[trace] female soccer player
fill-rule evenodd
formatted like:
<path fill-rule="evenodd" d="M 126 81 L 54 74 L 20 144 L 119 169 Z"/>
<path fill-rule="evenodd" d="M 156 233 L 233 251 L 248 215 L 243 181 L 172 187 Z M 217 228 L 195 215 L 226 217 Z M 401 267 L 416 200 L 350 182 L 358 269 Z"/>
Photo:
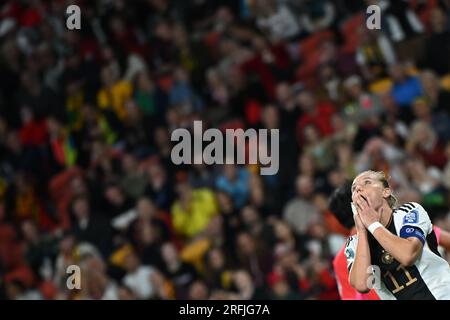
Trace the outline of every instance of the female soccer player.
<path fill-rule="evenodd" d="M 372 285 L 381 299 L 407 300 L 414 299 L 450 299 L 450 268 L 448 264 L 439 254 L 437 250 L 437 243 L 429 216 L 422 206 L 413 202 L 405 204 L 398 208 L 394 209 L 396 201 L 383 172 L 365 171 L 357 176 L 353 181 L 351 189 L 352 193 L 352 200 L 355 210 L 354 220 L 357 231 L 357 235 L 350 237 L 347 242 L 345 252 L 349 273 L 349 282 L 358 292 L 365 293 L 370 291 Z"/>
<path fill-rule="evenodd" d="M 337 219 L 341 225 L 348 229 L 350 235 L 356 234 L 356 230 L 351 206 L 352 196 L 351 189 L 352 181 L 347 181 L 334 191 L 329 200 L 329 209 Z M 340 251 L 336 255 L 333 260 L 333 267 L 337 282 L 340 296 L 342 300 L 380 300 L 374 289 L 369 292 L 366 294 L 357 292 L 349 283 L 349 273 L 347 269 L 347 262 L 345 254 L 345 250 L 346 246 L 344 245 Z M 433 229 L 438 245 L 443 247 L 448 252 L 450 252 L 450 232 L 441 229 L 434 225 Z M 435 240 L 432 233 L 426 238 L 432 247 Z"/>

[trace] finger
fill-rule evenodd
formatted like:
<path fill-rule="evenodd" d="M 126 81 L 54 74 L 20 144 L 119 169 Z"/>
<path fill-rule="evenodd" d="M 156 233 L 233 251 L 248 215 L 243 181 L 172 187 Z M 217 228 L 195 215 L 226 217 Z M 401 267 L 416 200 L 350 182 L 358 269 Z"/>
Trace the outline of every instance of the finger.
<path fill-rule="evenodd" d="M 368 203 L 366 199 L 368 198 L 364 195 L 362 194 L 360 194 L 359 197 L 362 202 L 363 203 L 368 205 Z"/>
<path fill-rule="evenodd" d="M 359 219 L 358 222 L 358 223 L 360 226 L 361 227 L 365 227 L 365 225 L 361 217 L 357 218 Z"/>
<path fill-rule="evenodd" d="M 361 207 L 363 211 L 364 209 L 364 211 L 368 209 L 368 206 L 366 202 L 362 199 L 360 201 L 361 203 Z"/>
<path fill-rule="evenodd" d="M 360 204 L 361 206 L 360 199 L 358 197 L 354 200 L 356 201 L 354 202 L 358 209 L 360 209 Z"/>
<path fill-rule="evenodd" d="M 365 195 L 366 201 L 369 207 L 371 207 L 371 201 L 369 197 Z"/>
<path fill-rule="evenodd" d="M 368 204 L 365 198 L 361 195 L 360 194 L 360 198 L 361 204 L 364 209 L 368 208 Z"/>
<path fill-rule="evenodd" d="M 364 198 L 363 198 L 365 202 L 366 202 L 369 207 L 371 206 L 370 198 L 365 194 L 363 194 L 364 196 Z"/>
<path fill-rule="evenodd" d="M 357 204 L 358 202 L 359 206 L 362 206 L 364 203 L 363 199 L 360 194 L 359 196 L 358 194 L 357 200 Z"/>
<path fill-rule="evenodd" d="M 358 199 L 356 203 L 357 203 L 358 212 L 361 213 L 363 211 L 362 202 Z"/>

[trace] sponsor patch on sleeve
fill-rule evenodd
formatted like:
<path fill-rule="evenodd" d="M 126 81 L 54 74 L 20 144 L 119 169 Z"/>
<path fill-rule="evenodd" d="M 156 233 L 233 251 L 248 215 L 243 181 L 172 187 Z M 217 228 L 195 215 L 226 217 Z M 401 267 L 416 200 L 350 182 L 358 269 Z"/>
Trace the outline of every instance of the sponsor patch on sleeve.
<path fill-rule="evenodd" d="M 403 224 L 407 224 L 416 223 L 418 222 L 418 213 L 417 209 L 413 209 L 404 216 L 403 220 Z"/>

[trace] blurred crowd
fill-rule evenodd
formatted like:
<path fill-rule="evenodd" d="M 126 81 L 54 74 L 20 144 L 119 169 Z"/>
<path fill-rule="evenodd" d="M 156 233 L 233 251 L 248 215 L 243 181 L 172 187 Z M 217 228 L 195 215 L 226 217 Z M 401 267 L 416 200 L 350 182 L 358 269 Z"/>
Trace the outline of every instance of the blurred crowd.
<path fill-rule="evenodd" d="M 333 1 L 329 0 L 121 0 L 76 1 L 50 0 L 6 0 L 0 6 L 0 299 L 340 299 L 331 262 L 350 234 L 328 210 L 327 198 L 335 188 L 365 169 L 386 171 L 400 203 L 415 201 L 426 207 L 434 224 L 450 231 L 450 0 Z M 263 128 L 280 130 L 280 171 L 274 176 L 259 176 L 258 165 L 174 165 L 171 160 L 171 132 L 177 128 L 192 128 L 194 120 L 202 120 L 205 128 Z M 66 7 L 77 3 L 81 9 L 81 30 L 66 30 Z M 373 3 L 381 7 L 381 30 L 367 29 L 365 8 Z M 81 272 L 81 289 L 69 290 L 69 265 L 79 265 Z"/>

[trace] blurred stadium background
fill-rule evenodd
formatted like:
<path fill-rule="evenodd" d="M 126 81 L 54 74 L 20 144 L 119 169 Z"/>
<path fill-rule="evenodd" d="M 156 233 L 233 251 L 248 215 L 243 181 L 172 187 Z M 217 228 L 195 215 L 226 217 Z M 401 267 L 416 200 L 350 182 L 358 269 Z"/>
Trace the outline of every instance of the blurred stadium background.
<path fill-rule="evenodd" d="M 396 1 L 263 0 L 100 0 L 96 1 L 12 0 L 0 4 L 0 299 L 340 299 L 332 262 L 351 231 L 341 226 L 329 211 L 327 201 L 331 191 L 364 169 L 387 171 L 400 203 L 417 200 L 429 211 L 434 224 L 449 231 L 450 179 L 450 1 L 426 0 Z M 280 171 L 274 176 L 260 176 L 255 166 L 174 166 L 170 159 L 172 130 L 191 126 L 196 119 L 213 128 L 280 128 Z M 367 30 L 365 9 L 372 3 L 382 7 L 382 30 Z M 67 31 L 65 9 L 72 3 L 81 7 L 81 30 Z M 66 285 L 68 265 L 81 267 L 81 290 L 69 290 Z"/>

